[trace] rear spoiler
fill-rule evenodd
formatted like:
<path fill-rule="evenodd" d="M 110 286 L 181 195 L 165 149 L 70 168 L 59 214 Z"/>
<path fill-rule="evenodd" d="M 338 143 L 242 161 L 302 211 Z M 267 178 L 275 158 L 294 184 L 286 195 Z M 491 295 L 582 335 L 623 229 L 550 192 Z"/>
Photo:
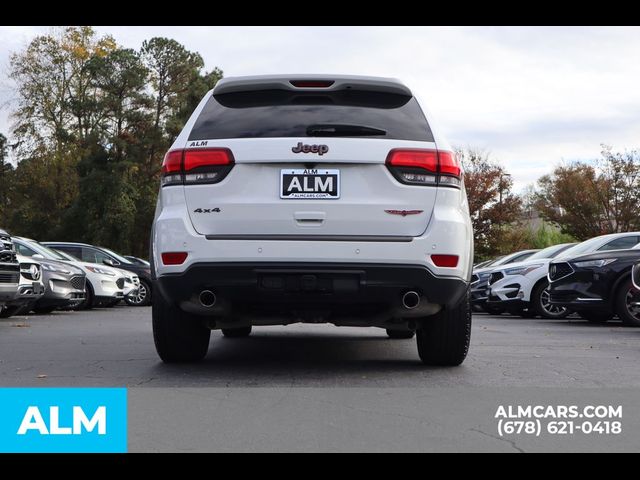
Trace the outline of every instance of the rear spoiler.
<path fill-rule="evenodd" d="M 280 90 L 325 92 L 345 90 L 353 90 L 383 92 L 412 96 L 411 90 L 396 79 L 379 77 L 332 75 L 299 75 L 292 75 L 227 77 L 220 80 L 213 89 L 213 95 L 238 92 L 262 90 Z"/>

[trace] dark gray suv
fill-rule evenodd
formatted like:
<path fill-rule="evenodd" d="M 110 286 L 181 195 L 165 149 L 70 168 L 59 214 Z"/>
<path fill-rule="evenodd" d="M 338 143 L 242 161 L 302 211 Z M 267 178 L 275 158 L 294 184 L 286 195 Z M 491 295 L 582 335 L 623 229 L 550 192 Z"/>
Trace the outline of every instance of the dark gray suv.
<path fill-rule="evenodd" d="M 72 307 L 83 301 L 85 297 L 85 291 L 86 275 L 81 269 L 63 261 L 58 260 L 54 253 L 44 246 L 33 240 L 20 237 L 14 237 L 15 248 L 21 256 L 36 258 L 41 265 L 45 293 L 36 303 L 33 310 L 38 313 L 47 313 L 59 307 Z"/>

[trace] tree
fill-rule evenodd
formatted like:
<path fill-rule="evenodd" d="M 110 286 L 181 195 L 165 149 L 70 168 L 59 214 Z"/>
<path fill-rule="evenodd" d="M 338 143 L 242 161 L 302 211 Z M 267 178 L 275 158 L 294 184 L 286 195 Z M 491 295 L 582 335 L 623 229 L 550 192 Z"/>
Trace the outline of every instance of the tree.
<path fill-rule="evenodd" d="M 145 131 L 146 151 L 146 160 L 137 172 L 136 187 L 140 199 L 135 222 L 135 252 L 140 255 L 147 251 L 150 230 L 154 212 L 161 165 L 163 157 L 175 137 L 181 130 L 191 113 L 206 91 L 214 87 L 223 74 L 221 69 L 215 68 L 209 73 L 201 73 L 204 63 L 200 54 L 188 51 L 183 45 L 171 39 L 156 37 L 142 43 L 141 57 L 149 72 L 149 83 L 151 87 L 153 117 L 151 126 Z"/>
<path fill-rule="evenodd" d="M 54 30 L 51 34 L 39 36 L 33 39 L 25 50 L 11 55 L 9 75 L 17 84 L 18 108 L 12 113 L 16 123 L 14 134 L 22 141 L 21 146 L 29 149 L 29 153 L 44 144 L 49 148 L 55 148 L 57 142 L 63 142 L 73 138 L 82 138 L 90 132 L 100 115 L 93 105 L 94 93 L 87 64 L 91 57 L 105 55 L 116 47 L 112 37 L 106 36 L 98 38 L 91 27 L 70 27 L 62 29 Z"/>
<path fill-rule="evenodd" d="M 474 232 L 475 251 L 478 258 L 482 258 L 500 253 L 500 243 L 505 234 L 505 228 L 519 219 L 521 212 L 521 199 L 512 192 L 512 181 L 510 176 L 503 167 L 491 160 L 486 153 L 471 148 L 466 150 L 459 149 L 455 152 L 461 160 L 464 170 L 464 180 Z"/>
<path fill-rule="evenodd" d="M 13 166 L 8 159 L 8 142 L 6 137 L 2 134 L 0 134 L 0 228 L 7 225 L 7 219 L 6 217 L 10 208 L 9 200 L 11 195 L 10 191 L 13 186 L 13 175 L 14 171 Z"/>
<path fill-rule="evenodd" d="M 93 57 L 106 55 L 115 48 L 115 42 L 108 36 L 98 38 L 91 27 L 70 27 L 56 30 L 50 34 L 39 36 L 32 40 L 25 50 L 11 55 L 9 75 L 17 85 L 18 108 L 12 114 L 15 123 L 14 134 L 18 143 L 18 160 L 13 188 L 13 208 L 8 220 L 12 229 L 22 234 L 39 238 L 50 238 L 63 234 L 62 218 L 77 196 L 79 179 L 76 167 L 83 154 L 84 143 L 99 127 L 104 113 L 96 106 L 96 88 L 88 64 Z"/>
<path fill-rule="evenodd" d="M 106 138 L 116 160 L 122 160 L 130 147 L 141 144 L 143 140 L 139 134 L 144 131 L 151 119 L 149 111 L 152 105 L 152 100 L 146 89 L 147 76 L 149 72 L 142 62 L 139 53 L 132 49 L 116 49 L 103 56 L 95 56 L 88 62 L 88 68 L 92 75 L 92 85 L 100 93 L 96 105 L 96 109 L 101 112 L 100 132 L 102 137 Z"/>
<path fill-rule="evenodd" d="M 563 231 L 570 234 L 579 239 L 585 239 L 602 234 L 601 211 L 596 191 L 599 187 L 596 172 L 592 166 L 580 163 L 571 165 L 557 167 L 551 175 L 546 175 L 539 179 L 536 205 L 542 217 L 559 225 Z"/>
<path fill-rule="evenodd" d="M 200 55 L 171 39 L 154 38 L 144 42 L 140 50 L 120 48 L 110 36 L 99 37 L 91 27 L 69 27 L 37 37 L 23 50 L 12 55 L 10 75 L 17 85 L 18 106 L 13 115 L 15 126 L 14 134 L 19 144 L 17 168 L 12 173 L 11 190 L 2 188 L 0 195 L 7 191 L 7 201 L 13 205 L 10 212 L 0 204 L 0 217 L 16 233 L 43 239 L 73 240 L 99 244 L 140 256 L 147 255 L 150 228 L 153 217 L 163 156 L 201 98 L 223 75 L 218 67 L 207 73 L 202 71 L 204 63 Z"/>
<path fill-rule="evenodd" d="M 41 150 L 34 152 L 32 156 L 21 160 L 12 175 L 9 203 L 11 207 L 6 214 L 6 226 L 13 234 L 31 237 L 42 240 L 54 239 L 62 233 L 62 217 L 65 210 L 73 201 L 77 194 L 77 182 L 62 180 L 77 178 L 76 167 L 78 151 L 72 144 L 66 148 L 51 152 Z"/>
<path fill-rule="evenodd" d="M 153 173 L 153 166 L 157 167 L 156 156 L 158 152 L 166 150 L 167 139 L 162 136 L 167 122 L 174 112 L 180 110 L 180 101 L 189 90 L 189 86 L 199 74 L 200 69 L 205 65 L 200 54 L 187 51 L 181 44 L 174 40 L 161 37 L 155 37 L 142 43 L 141 53 L 142 58 L 150 73 L 150 81 L 153 91 L 153 128 L 155 135 L 154 141 L 151 146 L 148 163 L 149 173 Z"/>
<path fill-rule="evenodd" d="M 604 234 L 629 231 L 640 228 L 640 157 L 637 151 L 613 153 L 610 147 L 603 146 L 602 158 L 590 164 L 583 162 L 576 162 L 556 167 L 552 174 L 543 176 L 538 182 L 538 191 L 536 195 L 536 205 L 542 217 L 560 226 L 561 230 L 581 240 Z"/>

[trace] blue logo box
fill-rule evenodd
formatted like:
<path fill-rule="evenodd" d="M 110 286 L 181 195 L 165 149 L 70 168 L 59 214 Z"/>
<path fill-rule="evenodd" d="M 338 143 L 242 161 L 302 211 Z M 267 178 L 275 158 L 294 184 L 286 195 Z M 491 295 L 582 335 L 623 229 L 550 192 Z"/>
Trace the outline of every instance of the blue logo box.
<path fill-rule="evenodd" d="M 0 388 L 0 452 L 5 453 L 125 453 L 127 449 L 127 388 Z"/>

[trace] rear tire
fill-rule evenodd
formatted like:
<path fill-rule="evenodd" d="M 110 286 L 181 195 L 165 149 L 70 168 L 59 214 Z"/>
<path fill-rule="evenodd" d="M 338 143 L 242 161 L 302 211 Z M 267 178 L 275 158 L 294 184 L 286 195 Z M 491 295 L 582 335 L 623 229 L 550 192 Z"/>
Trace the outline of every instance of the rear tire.
<path fill-rule="evenodd" d="M 631 278 L 629 278 L 621 282 L 615 297 L 615 308 L 618 316 L 625 326 L 640 327 L 640 292 L 633 286 Z"/>
<path fill-rule="evenodd" d="M 560 307 L 549 304 L 549 295 L 548 291 L 549 281 L 543 281 L 533 289 L 531 296 L 531 307 L 536 314 L 545 319 L 561 319 L 566 317 L 571 312 L 565 307 Z"/>
<path fill-rule="evenodd" d="M 394 330 L 386 329 L 386 332 L 389 338 L 394 339 L 410 339 L 414 337 L 415 332 L 414 332 L 410 330 Z"/>
<path fill-rule="evenodd" d="M 452 308 L 442 310 L 435 315 L 424 319 L 421 323 L 421 327 L 417 332 L 416 336 L 419 355 L 423 363 L 427 365 L 450 366 L 460 365 L 464 360 L 467 354 L 470 341 L 472 317 L 469 291 L 468 289 L 459 304 Z"/>
<path fill-rule="evenodd" d="M 154 341 L 157 352 L 164 363 L 184 362 L 193 362 L 202 360 L 207 355 L 211 331 L 203 325 L 198 317 L 184 312 L 165 301 L 164 297 L 159 293 L 153 297 L 152 314 L 152 322 Z"/>
<path fill-rule="evenodd" d="M 246 327 L 232 328 L 222 329 L 223 336 L 230 338 L 238 338 L 245 337 L 249 336 L 252 330 L 251 326 Z"/>

